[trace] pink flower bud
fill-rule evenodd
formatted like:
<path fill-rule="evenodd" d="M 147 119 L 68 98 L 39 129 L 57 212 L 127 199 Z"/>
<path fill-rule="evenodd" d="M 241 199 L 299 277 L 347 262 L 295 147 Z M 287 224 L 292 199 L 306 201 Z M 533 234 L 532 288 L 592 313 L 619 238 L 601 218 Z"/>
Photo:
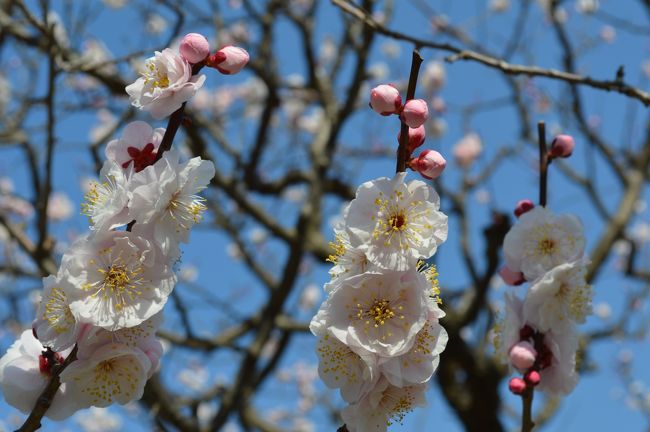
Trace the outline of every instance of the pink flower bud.
<path fill-rule="evenodd" d="M 419 172 L 424 177 L 428 179 L 434 179 L 440 176 L 446 165 L 446 161 L 440 153 L 436 151 L 427 149 L 427 150 L 422 151 L 417 159 L 411 159 L 411 168 Z"/>
<path fill-rule="evenodd" d="M 517 218 L 521 216 L 523 214 L 533 209 L 535 205 L 532 201 L 528 199 L 524 199 L 517 202 L 516 206 L 514 210 L 514 213 Z"/>
<path fill-rule="evenodd" d="M 560 157 L 565 158 L 571 156 L 575 145 L 573 137 L 569 135 L 557 135 L 552 142 L 550 150 L 549 155 L 553 157 Z"/>
<path fill-rule="evenodd" d="M 205 59 L 210 53 L 209 41 L 203 35 L 196 33 L 189 33 L 182 38 L 179 49 L 181 56 L 190 63 L 198 63 Z"/>
<path fill-rule="evenodd" d="M 402 100 L 398 90 L 393 86 L 384 84 L 376 87 L 371 90 L 370 102 L 369 105 L 375 112 L 385 116 L 398 113 L 402 105 Z"/>
<path fill-rule="evenodd" d="M 427 104 L 424 100 L 420 99 L 413 99 L 406 102 L 400 116 L 403 122 L 407 124 L 411 128 L 416 128 L 420 126 L 425 122 L 428 117 L 428 108 Z"/>
<path fill-rule="evenodd" d="M 417 148 L 423 144 L 426 136 L 426 134 L 424 126 L 421 126 L 417 128 L 408 128 L 408 151 L 410 155 L 413 151 Z M 397 135 L 398 143 L 400 142 L 401 132 Z"/>
<path fill-rule="evenodd" d="M 523 273 L 519 272 L 515 272 L 506 266 L 504 266 L 499 270 L 499 274 L 503 280 L 507 285 L 516 286 L 523 284 L 525 280 Z"/>
<path fill-rule="evenodd" d="M 210 67 L 216 68 L 220 72 L 227 75 L 238 73 L 249 62 L 249 55 L 247 51 L 241 48 L 232 46 L 225 46 L 215 53 L 208 57 L 206 64 Z"/>
<path fill-rule="evenodd" d="M 537 352 L 533 346 L 527 341 L 520 341 L 511 348 L 509 352 L 509 359 L 511 364 L 520 371 L 524 371 L 531 367 L 535 362 L 537 356 Z"/>
<path fill-rule="evenodd" d="M 526 388 L 526 384 L 524 380 L 520 378 L 512 378 L 509 382 L 508 387 L 509 385 L 509 390 L 513 393 L 517 395 L 521 395 L 525 390 Z"/>
<path fill-rule="evenodd" d="M 524 379 L 528 385 L 529 384 L 533 386 L 535 386 L 539 384 L 541 380 L 541 376 L 538 371 L 532 370 L 527 373 L 524 378 Z"/>

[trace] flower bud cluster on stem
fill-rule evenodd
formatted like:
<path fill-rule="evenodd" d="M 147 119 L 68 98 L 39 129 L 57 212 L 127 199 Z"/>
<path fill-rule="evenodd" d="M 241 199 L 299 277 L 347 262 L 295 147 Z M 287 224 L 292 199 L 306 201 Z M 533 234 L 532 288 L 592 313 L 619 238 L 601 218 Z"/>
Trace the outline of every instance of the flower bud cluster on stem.
<path fill-rule="evenodd" d="M 154 128 L 142 121 L 131 122 L 124 127 L 120 138 L 110 141 L 105 148 L 106 160 L 100 172 L 100 181 L 90 184 L 81 212 L 89 217 L 90 231 L 77 239 L 63 256 L 57 273 L 43 279 L 43 295 L 31 330 L 26 330 L 0 360 L 0 386 L 8 403 L 30 415 L 19 430 L 32 431 L 38 428 L 44 415 L 59 421 L 86 407 L 105 407 L 115 403 L 123 405 L 142 397 L 146 382 L 158 368 L 164 348 L 155 334 L 162 322 L 162 310 L 177 281 L 173 268 L 180 259 L 180 243 L 188 243 L 190 229 L 201 221 L 206 210 L 205 199 L 197 194 L 207 187 L 215 172 L 214 164 L 197 157 L 183 162 L 178 151 L 171 150 L 173 139 L 182 122 L 185 104 L 205 82 L 205 76 L 197 73 L 207 64 L 227 74 L 237 73 L 248 62 L 248 54 L 239 48 L 226 47 L 216 53 L 221 60 L 211 60 L 209 44 L 204 36 L 192 32 L 183 38 L 178 53 L 168 48 L 148 59 L 140 78 L 126 88 L 132 105 L 158 119 L 170 116 L 167 128 Z"/>
<path fill-rule="evenodd" d="M 335 227 L 334 253 L 328 258 L 334 265 L 330 271 L 332 280 L 323 287 L 328 296 L 311 322 L 310 329 L 318 339 L 319 375 L 328 387 L 340 389 L 341 396 L 348 404 L 341 414 L 345 423 L 339 430 L 352 432 L 385 431 L 390 424 L 403 421 L 405 415 L 417 406 L 423 406 L 426 386 L 436 369 L 447 342 L 447 333 L 438 321 L 446 315 L 440 308 L 439 291 L 436 267 L 427 263 L 447 237 L 447 216 L 441 212 L 439 196 L 431 186 L 420 180 L 406 181 L 406 157 L 393 178 L 382 177 L 362 184 L 343 212 L 343 222 Z M 393 87 L 380 85 L 371 92 L 371 107 L 381 114 L 397 114 L 401 99 Z M 402 122 L 400 154 L 420 145 L 425 138 L 420 124 L 410 134 L 408 127 Z M 420 58 L 415 51 L 407 101 L 413 98 Z"/>
<path fill-rule="evenodd" d="M 577 325 L 583 323 L 592 310 L 592 287 L 585 281 L 589 259 L 584 256 L 585 239 L 581 222 L 573 215 L 555 215 L 546 207 L 547 191 L 546 185 L 548 162 L 561 153 L 546 152 L 544 123 L 539 123 L 540 183 L 540 202 L 537 207 L 529 200 L 518 201 L 514 213 L 519 219 L 505 236 L 503 248 L 506 265 L 498 272 L 508 285 L 521 285 L 528 282 L 529 286 L 523 300 L 514 293 L 507 293 L 505 317 L 496 325 L 494 343 L 497 351 L 506 363 L 522 375 L 509 380 L 508 387 L 511 392 L 522 397 L 522 431 L 527 432 L 533 430 L 532 403 L 535 389 L 551 395 L 569 394 L 577 384 L 576 355 L 578 347 Z M 564 151 L 568 142 L 574 143 L 565 136 L 561 139 Z"/>

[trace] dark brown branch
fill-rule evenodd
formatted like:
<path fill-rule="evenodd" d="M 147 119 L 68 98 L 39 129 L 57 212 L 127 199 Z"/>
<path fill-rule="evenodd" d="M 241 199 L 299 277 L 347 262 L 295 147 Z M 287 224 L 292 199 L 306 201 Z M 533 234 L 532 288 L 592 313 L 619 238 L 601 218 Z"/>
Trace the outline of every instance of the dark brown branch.
<path fill-rule="evenodd" d="M 396 173 L 405 172 L 409 155 L 408 146 L 408 135 L 409 127 L 402 120 L 401 124 L 399 145 L 397 154 Z M 420 67 L 423 60 L 416 48 L 412 54 L 412 61 L 411 66 L 405 103 L 414 98 Z"/>
<path fill-rule="evenodd" d="M 545 123 L 541 120 L 538 124 L 538 135 L 539 157 L 539 168 L 540 172 L 539 189 L 539 202 L 540 206 L 545 207 L 547 202 L 547 184 L 548 160 L 546 140 Z"/>

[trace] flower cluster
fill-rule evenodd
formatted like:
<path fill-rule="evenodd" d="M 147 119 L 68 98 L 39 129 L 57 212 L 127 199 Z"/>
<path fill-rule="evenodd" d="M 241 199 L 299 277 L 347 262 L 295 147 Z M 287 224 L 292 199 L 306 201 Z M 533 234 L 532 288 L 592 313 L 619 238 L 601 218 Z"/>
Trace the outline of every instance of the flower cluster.
<path fill-rule="evenodd" d="M 582 323 L 591 312 L 592 288 L 586 281 L 588 259 L 583 256 L 585 243 L 582 225 L 578 219 L 570 215 L 555 215 L 549 210 L 541 206 L 533 206 L 532 202 L 525 200 L 516 205 L 515 214 L 520 218 L 504 238 L 504 250 L 506 265 L 500 272 L 507 284 L 518 285 L 529 282 L 529 287 L 523 300 L 511 293 L 506 296 L 506 310 L 503 322 L 497 325 L 495 343 L 497 352 L 522 374 L 524 378 L 512 378 L 509 383 L 510 390 L 516 394 L 522 394 L 528 388 L 536 387 L 549 394 L 569 394 L 577 384 L 576 359 L 578 340 L 576 325 Z"/>
<path fill-rule="evenodd" d="M 405 183 L 406 173 L 399 173 L 393 178 L 381 178 L 362 184 L 344 212 L 343 221 L 335 230 L 336 240 L 333 246 L 335 252 L 330 258 L 334 265 L 330 272 L 332 280 L 324 286 L 328 296 L 311 323 L 311 331 L 318 339 L 319 375 L 330 388 L 339 388 L 343 399 L 350 405 L 341 413 L 349 431 L 385 430 L 393 420 L 401 421 L 404 415 L 416 406 L 423 405 L 426 385 L 438 365 L 440 354 L 446 346 L 447 334 L 438 321 L 445 315 L 438 305 L 438 291 L 435 267 L 426 265 L 420 260 L 430 258 L 447 236 L 447 216 L 439 211 L 439 197 L 432 187 L 418 180 Z"/>
<path fill-rule="evenodd" d="M 161 147 L 162 141 L 174 139 L 164 128 L 154 129 L 146 122 L 136 121 L 125 126 L 121 138 L 109 142 L 105 151 L 106 159 L 97 182 L 93 182 L 86 193 L 82 211 L 90 219 L 90 232 L 77 239 L 63 256 L 57 274 L 43 278 L 44 289 L 32 330 L 25 331 L 0 361 L 0 386 L 8 402 L 24 412 L 30 412 L 53 374 L 59 375 L 61 385 L 46 415 L 55 419 L 65 418 L 80 409 L 92 406 L 105 407 L 114 403 L 125 404 L 141 397 L 147 380 L 156 370 L 163 352 L 162 345 L 155 335 L 162 321 L 162 310 L 177 280 L 173 267 L 180 257 L 179 243 L 187 242 L 190 229 L 201 220 L 206 209 L 205 200 L 197 194 L 207 187 L 215 173 L 214 163 L 196 157 L 183 162 L 178 152 Z M 205 76 L 192 75 L 192 63 L 208 58 L 209 47 L 203 35 L 190 34 L 181 42 L 180 54 L 168 49 L 148 60 L 141 78 L 126 88 L 133 105 L 151 113 L 154 118 L 160 119 L 179 109 L 204 82 Z M 240 51 L 234 59 L 228 46 L 222 60 L 212 63 L 244 66 Z"/>

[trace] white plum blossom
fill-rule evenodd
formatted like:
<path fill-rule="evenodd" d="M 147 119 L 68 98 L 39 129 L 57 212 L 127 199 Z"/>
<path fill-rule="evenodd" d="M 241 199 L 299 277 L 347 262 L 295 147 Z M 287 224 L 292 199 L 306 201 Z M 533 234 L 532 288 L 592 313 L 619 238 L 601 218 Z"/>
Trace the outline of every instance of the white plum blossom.
<path fill-rule="evenodd" d="M 397 357 L 381 358 L 378 361 L 380 373 L 394 386 L 403 387 L 412 384 L 419 384 L 426 383 L 436 370 L 440 360 L 440 355 L 445 349 L 448 339 L 447 331 L 439 323 L 439 319 L 446 315 L 434 300 L 429 300 L 429 310 L 427 320 L 423 328 L 416 334 L 414 344 L 408 352 Z"/>
<path fill-rule="evenodd" d="M 579 378 L 576 369 L 576 355 L 579 340 L 574 326 L 565 327 L 557 329 L 552 329 L 544 333 L 544 346 L 548 348 L 551 354 L 549 366 L 540 370 L 541 382 L 538 384 L 537 389 L 549 395 L 565 395 L 570 393 L 576 386 Z"/>
<path fill-rule="evenodd" d="M 415 266 L 420 257 L 428 258 L 436 252 L 437 246 L 447 239 L 447 216 L 439 211 L 440 201 L 439 196 L 432 187 L 419 180 L 404 183 L 406 173 L 397 173 L 393 179 L 381 178 L 364 183 L 358 188 L 355 199 L 351 202 L 345 222 L 352 246 L 364 248 L 369 261 L 382 268 L 404 271 Z"/>
<path fill-rule="evenodd" d="M 199 156 L 183 163 L 179 163 L 179 154 L 175 151 L 170 151 L 165 153 L 161 160 L 132 176 L 131 181 L 132 198 L 130 205 L 130 218 L 139 222 L 134 226 L 139 230 L 152 228 L 155 240 L 165 255 L 170 255 L 175 250 L 179 241 L 187 242 L 189 237 L 189 230 L 202 219 L 202 213 L 206 210 L 205 199 L 197 195 L 201 191 L 206 188 L 215 173 L 214 164 L 210 161 L 203 161 Z"/>
<path fill-rule="evenodd" d="M 522 272 L 527 281 L 534 280 L 553 268 L 563 263 L 574 261 L 582 257 L 585 244 L 582 225 L 574 215 L 555 215 L 549 210 L 541 206 L 536 206 L 531 210 L 521 215 L 516 223 L 505 236 L 503 248 L 507 267 L 515 272 Z"/>
<path fill-rule="evenodd" d="M 142 121 L 130 122 L 124 129 L 121 138 L 110 141 L 106 146 L 105 153 L 107 159 L 115 162 L 127 172 L 132 168 L 135 173 L 140 172 L 146 167 L 153 164 L 157 155 L 157 152 L 166 130 L 162 128 L 153 129 L 150 125 Z"/>
<path fill-rule="evenodd" d="M 111 160 L 107 160 L 104 164 L 100 173 L 100 178 L 98 182 L 91 182 L 89 188 L 84 197 L 85 201 L 81 207 L 83 214 L 89 217 L 91 229 L 95 231 L 105 231 L 125 225 L 130 222 L 127 205 L 131 194 L 128 187 L 128 181 L 122 169 L 118 164 Z"/>
<path fill-rule="evenodd" d="M 381 273 L 368 272 L 345 279 L 338 278 L 332 283 L 337 285 L 330 289 L 329 297 L 321 307 L 321 311 L 314 319 L 321 319 L 333 335 L 345 344 L 353 344 L 369 352 L 382 356 L 396 356 L 407 352 L 414 344 L 416 335 L 425 324 L 428 315 L 427 300 L 427 291 L 430 286 L 425 276 L 414 270 L 403 272 L 385 270 Z"/>
<path fill-rule="evenodd" d="M 164 305 L 176 281 L 165 257 L 155 251 L 151 242 L 130 232 L 113 231 L 92 236 L 83 236 L 73 244 L 63 258 L 62 266 L 68 279 L 76 288 L 71 294 L 70 310 L 78 321 L 111 330 L 138 325 L 160 311 Z"/>
<path fill-rule="evenodd" d="M 70 306 L 71 294 L 75 289 L 65 277 L 49 276 L 43 279 L 43 293 L 33 326 L 34 331 L 41 343 L 55 351 L 60 351 L 72 347 L 82 334 L 89 326 L 77 322 L 72 313 Z"/>
<path fill-rule="evenodd" d="M 24 331 L 18 340 L 13 343 L 6 353 L 0 360 L 0 388 L 4 396 L 5 401 L 27 415 L 33 409 L 41 392 L 45 389 L 51 378 L 51 369 L 54 364 L 51 360 L 45 361 L 42 356 L 45 349 L 38 340 L 33 337 L 32 329 Z M 76 398 L 70 392 L 70 388 L 64 383 L 57 391 L 50 407 L 44 415 L 55 420 L 62 420 L 68 417 L 80 408 Z M 64 356 L 57 353 L 51 353 L 52 358 L 62 362 Z"/>
<path fill-rule="evenodd" d="M 376 365 L 377 361 L 376 356 L 361 349 L 352 350 L 353 345 L 343 343 L 329 333 L 325 333 L 318 339 L 316 350 L 319 360 L 318 372 L 320 377 L 329 388 L 340 388 L 341 396 L 348 402 L 352 403 L 358 400 L 372 388 L 380 377 Z"/>
<path fill-rule="evenodd" d="M 150 361 L 144 352 L 137 348 L 118 343 L 109 343 L 98 348 L 87 358 L 81 358 L 71 363 L 60 375 L 61 382 L 73 387 L 79 402 L 85 406 L 106 407 L 116 402 L 122 405 L 141 398 L 151 365 Z"/>
<path fill-rule="evenodd" d="M 592 287 L 585 280 L 587 260 L 579 260 L 558 265 L 542 276 L 529 287 L 524 303 L 524 316 L 536 323 L 540 331 L 545 331 L 552 328 L 557 328 L 563 324 L 568 325 L 584 323 L 586 318 L 592 311 Z"/>
<path fill-rule="evenodd" d="M 97 327 L 87 331 L 85 337 L 78 343 L 78 358 L 89 358 L 95 350 L 104 345 L 114 342 L 133 348 L 139 348 L 147 356 L 151 363 L 151 366 L 148 374 L 148 378 L 157 370 L 160 359 L 163 353 L 163 348 L 161 343 L 155 336 L 156 332 L 162 323 L 162 313 L 158 313 L 149 319 L 136 326 L 124 328 L 114 331 L 110 331 Z"/>
<path fill-rule="evenodd" d="M 424 393 L 427 386 L 422 384 L 404 387 L 397 387 L 390 384 L 385 378 L 381 378 L 372 390 L 358 402 L 345 408 L 341 414 L 349 432 L 385 432 L 394 422 L 403 423 L 404 417 L 416 407 L 425 405 Z"/>
<path fill-rule="evenodd" d="M 350 241 L 349 233 L 343 229 L 334 228 L 335 237 L 335 241 L 330 243 L 330 247 L 333 249 L 334 253 L 329 256 L 327 260 L 335 265 L 328 271 L 332 278 L 355 276 L 373 268 L 372 264 L 368 260 L 364 251 L 361 247 L 353 247 Z"/>
<path fill-rule="evenodd" d="M 127 86 L 126 91 L 129 95 L 131 104 L 137 108 L 150 112 L 153 118 L 158 120 L 168 116 L 181 107 L 183 103 L 189 100 L 203 84 L 205 80 L 205 75 L 192 76 L 192 69 L 188 62 L 179 54 L 166 47 L 162 52 L 155 51 L 155 56 L 146 60 L 145 65 L 140 77 L 134 83 Z"/>

